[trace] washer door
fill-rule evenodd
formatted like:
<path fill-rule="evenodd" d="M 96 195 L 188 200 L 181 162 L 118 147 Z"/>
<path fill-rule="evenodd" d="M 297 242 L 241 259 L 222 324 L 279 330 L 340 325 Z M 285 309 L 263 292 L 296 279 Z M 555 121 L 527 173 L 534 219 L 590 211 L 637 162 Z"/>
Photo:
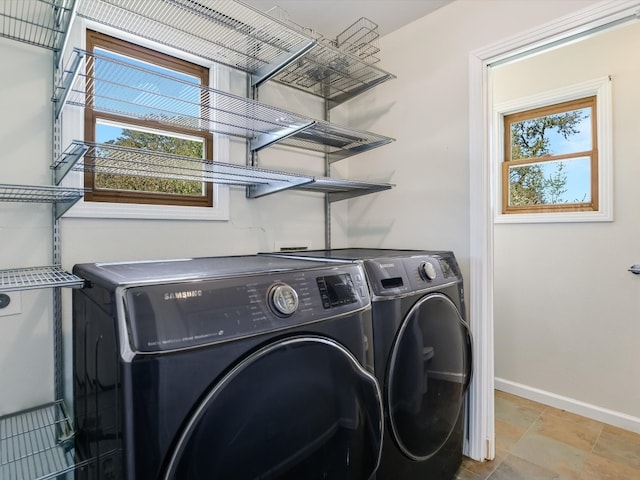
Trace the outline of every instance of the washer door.
<path fill-rule="evenodd" d="M 327 338 L 307 336 L 280 340 L 257 351 L 242 361 L 216 383 L 195 408 L 179 437 L 166 465 L 164 479 L 184 480 L 215 479 L 280 479 L 284 480 L 343 479 L 370 479 L 377 468 L 381 453 L 383 416 L 380 390 L 374 377 L 362 368 L 356 358 L 341 345 Z"/>
<path fill-rule="evenodd" d="M 407 457 L 418 461 L 425 460 L 435 454 L 445 443 L 451 434 L 459 417 L 471 376 L 472 366 L 471 339 L 468 326 L 462 318 L 455 304 L 446 295 L 435 293 L 421 298 L 411 309 L 401 325 L 392 349 L 388 372 L 387 397 L 392 435 L 399 448 Z"/>

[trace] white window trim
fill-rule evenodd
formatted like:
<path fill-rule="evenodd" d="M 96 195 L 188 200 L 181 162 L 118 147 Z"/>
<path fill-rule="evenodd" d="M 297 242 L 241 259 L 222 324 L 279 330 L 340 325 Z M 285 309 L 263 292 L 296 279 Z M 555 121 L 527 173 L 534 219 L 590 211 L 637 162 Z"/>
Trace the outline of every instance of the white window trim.
<path fill-rule="evenodd" d="M 544 223 L 577 222 L 604 222 L 613 221 L 613 185 L 612 126 L 612 85 L 611 77 L 607 76 L 535 95 L 517 99 L 494 106 L 493 122 L 492 161 L 495 178 L 493 195 L 495 206 L 494 223 Z M 502 213 L 502 163 L 504 156 L 504 116 L 523 111 L 587 97 L 593 95 L 597 96 L 597 108 L 598 170 L 598 201 L 599 209 L 595 211 L 506 214 Z"/>
<path fill-rule="evenodd" d="M 230 217 L 229 212 L 229 186 L 221 184 L 213 184 L 213 207 L 202 207 L 167 205 L 156 205 L 98 202 L 87 202 L 82 198 L 64 214 L 64 218 L 152 219 L 159 220 L 183 220 L 228 221 Z M 77 41 L 71 43 L 86 50 L 86 30 L 90 29 L 147 47 L 209 68 L 210 76 L 209 85 L 221 91 L 230 91 L 230 71 L 227 67 L 189 55 L 84 19 L 77 19 L 72 37 Z M 62 149 L 66 148 L 73 140 L 84 139 L 84 109 L 77 107 L 68 107 L 63 110 L 62 135 Z M 216 162 L 230 163 L 230 141 L 229 136 L 213 133 L 213 154 Z M 84 188 L 84 172 L 69 172 L 62 183 L 66 186 Z"/>

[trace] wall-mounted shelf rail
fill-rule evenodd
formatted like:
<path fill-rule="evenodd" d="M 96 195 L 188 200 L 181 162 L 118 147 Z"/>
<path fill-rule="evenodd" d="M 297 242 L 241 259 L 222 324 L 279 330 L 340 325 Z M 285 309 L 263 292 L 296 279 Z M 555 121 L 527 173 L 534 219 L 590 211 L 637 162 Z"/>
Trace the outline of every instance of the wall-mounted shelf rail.
<path fill-rule="evenodd" d="M 84 284 L 84 280 L 72 274 L 65 271 L 59 266 L 43 266 L 4 270 L 0 270 L 0 292 L 38 289 L 45 288 L 60 287 L 81 288 Z"/>
<path fill-rule="evenodd" d="M 328 122 L 316 120 L 281 109 L 164 74 L 144 67 L 139 63 L 134 63 L 93 52 L 76 49 L 56 89 L 53 101 L 70 105 L 92 108 L 97 111 L 110 113 L 157 122 L 159 126 L 185 127 L 191 130 L 210 131 L 250 139 L 250 149 L 256 151 L 276 143 L 318 152 L 329 155 L 333 160 L 339 160 L 391 142 L 391 138 L 364 131 L 334 125 Z"/>
<path fill-rule="evenodd" d="M 7 479 L 48 479 L 73 470 L 76 464 L 72 447 L 72 431 L 71 422 L 61 401 L 16 413 L 11 415 L 0 417 L 0 478 Z"/>
<path fill-rule="evenodd" d="M 24 185 L 0 184 L 0 202 L 16 202 L 39 203 L 51 203 L 55 205 L 56 218 L 60 218 L 63 214 L 81 198 L 84 196 L 85 190 L 80 188 L 76 188 L 53 186 L 38 186 Z"/>
<path fill-rule="evenodd" d="M 23 42 L 29 44 L 54 50 L 59 50 L 67 32 L 73 13 L 73 6 L 76 0 L 5 0 L 0 3 L 0 36 Z"/>
<path fill-rule="evenodd" d="M 320 42 L 288 24 L 234 0 L 165 0 L 161 2 L 121 0 L 78 0 L 78 15 L 83 17 L 173 48 L 241 70 L 251 75 L 254 87 L 270 78 L 286 85 L 327 99 L 333 107 L 377 85 L 396 77 L 368 63 L 363 58 L 324 42 Z"/>
<path fill-rule="evenodd" d="M 348 180 L 309 176 L 303 174 L 283 172 L 247 166 L 202 160 L 165 153 L 120 146 L 112 144 L 104 144 L 82 141 L 73 141 L 51 167 L 57 171 L 64 172 L 75 171 L 134 176 L 174 179 L 243 186 L 249 186 L 249 197 L 254 198 L 289 189 L 300 189 L 329 193 L 331 202 L 392 188 L 390 184 L 379 184 Z"/>

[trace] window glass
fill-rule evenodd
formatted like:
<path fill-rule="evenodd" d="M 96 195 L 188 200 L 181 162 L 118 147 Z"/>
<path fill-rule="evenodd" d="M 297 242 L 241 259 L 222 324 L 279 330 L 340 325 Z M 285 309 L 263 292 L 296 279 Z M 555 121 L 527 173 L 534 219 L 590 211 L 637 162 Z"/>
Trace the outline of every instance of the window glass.
<path fill-rule="evenodd" d="M 87 30 L 87 49 L 95 53 L 87 63 L 88 95 L 85 111 L 85 140 L 97 144 L 95 157 L 85 159 L 85 186 L 90 190 L 85 196 L 86 201 L 212 207 L 213 203 L 213 185 L 202 180 L 206 163 L 202 160 L 213 161 L 213 136 L 205 122 L 207 103 L 201 85 L 208 85 L 209 73 L 207 68 L 112 37 Z"/>
<path fill-rule="evenodd" d="M 597 210 L 597 147 L 595 110 L 596 100 L 595 96 L 515 113 L 504 117 L 505 133 L 505 159 L 503 163 L 503 213 L 530 213 L 587 210 Z"/>

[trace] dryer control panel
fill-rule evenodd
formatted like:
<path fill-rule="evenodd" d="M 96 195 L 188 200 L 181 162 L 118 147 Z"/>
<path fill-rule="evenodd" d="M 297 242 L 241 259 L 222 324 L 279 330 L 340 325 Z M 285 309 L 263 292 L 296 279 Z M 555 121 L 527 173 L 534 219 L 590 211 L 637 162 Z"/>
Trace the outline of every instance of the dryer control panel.
<path fill-rule="evenodd" d="M 462 282 L 460 272 L 454 255 L 440 254 L 418 254 L 405 257 L 394 257 L 365 260 L 364 264 L 370 283 L 372 295 L 390 297 L 412 293 L 455 282 Z"/>
<path fill-rule="evenodd" d="M 283 272 L 275 272 L 155 285 L 132 286 L 125 289 L 122 298 L 126 313 L 126 328 L 129 333 L 131 348 L 134 352 L 161 352 L 226 341 L 275 331 L 353 313 L 370 307 L 370 297 L 364 281 L 364 272 L 359 264 L 342 264 L 335 266 Z"/>

